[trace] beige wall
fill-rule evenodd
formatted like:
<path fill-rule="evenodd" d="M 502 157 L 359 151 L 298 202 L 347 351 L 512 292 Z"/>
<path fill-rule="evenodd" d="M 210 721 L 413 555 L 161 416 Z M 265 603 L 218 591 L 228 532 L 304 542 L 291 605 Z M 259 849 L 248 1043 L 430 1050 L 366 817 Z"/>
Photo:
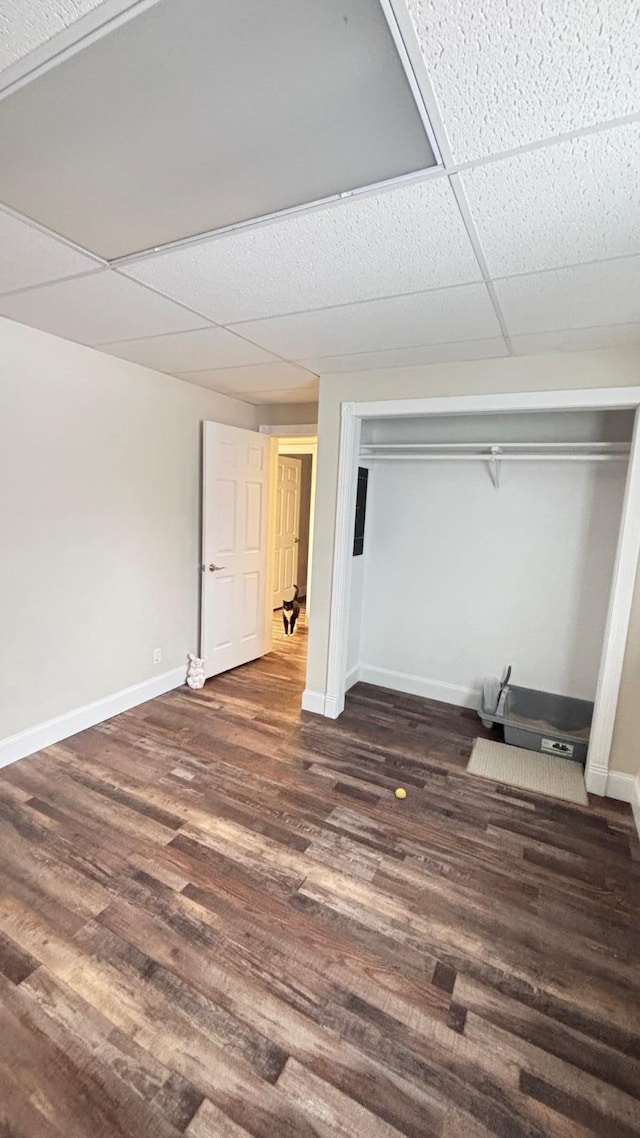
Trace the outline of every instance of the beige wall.
<path fill-rule="evenodd" d="M 187 653 L 198 648 L 198 628 L 201 421 L 208 418 L 252 429 L 257 428 L 257 408 L 0 318 L 0 739 L 185 664 Z M 153 666 L 153 650 L 162 648 L 162 664 Z"/>
<path fill-rule="evenodd" d="M 291 403 L 289 404 L 269 404 L 259 405 L 256 409 L 258 423 L 266 425 L 287 425 L 316 424 L 318 419 L 318 405 L 314 403 Z"/>
<path fill-rule="evenodd" d="M 333 550 L 340 416 L 340 406 L 343 401 L 377 400 L 436 396 L 640 385 L 640 352 L 630 350 L 611 350 L 559 355 L 501 359 L 370 372 L 361 372 L 321 377 L 318 424 L 319 443 L 315 521 L 313 617 L 310 630 L 307 689 L 325 691 L 328 648 L 328 624 Z M 639 770 L 637 739 L 640 735 L 640 700 L 638 694 L 640 679 L 640 592 L 637 587 L 610 768 L 631 774 Z"/>

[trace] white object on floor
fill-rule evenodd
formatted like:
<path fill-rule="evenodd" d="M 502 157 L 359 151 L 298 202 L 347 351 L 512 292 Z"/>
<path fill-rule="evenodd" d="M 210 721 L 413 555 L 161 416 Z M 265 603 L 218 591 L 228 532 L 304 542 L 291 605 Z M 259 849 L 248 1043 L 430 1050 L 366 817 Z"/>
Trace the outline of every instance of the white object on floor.
<path fill-rule="evenodd" d="M 588 802 L 582 766 L 576 762 L 489 740 L 477 738 L 467 768 L 469 773 L 521 789 L 586 806 Z"/>
<path fill-rule="evenodd" d="M 202 688 L 205 682 L 205 669 L 204 671 L 205 658 L 199 658 L 192 654 L 188 655 L 189 662 L 186 682 L 190 688 L 196 690 Z"/>

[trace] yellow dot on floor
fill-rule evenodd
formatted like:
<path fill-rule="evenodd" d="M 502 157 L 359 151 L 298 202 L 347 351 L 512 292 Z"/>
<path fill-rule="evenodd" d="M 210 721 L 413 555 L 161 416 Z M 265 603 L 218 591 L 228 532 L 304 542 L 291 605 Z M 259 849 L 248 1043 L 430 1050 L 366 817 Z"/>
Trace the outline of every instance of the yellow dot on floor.
<path fill-rule="evenodd" d="M 407 795 L 406 789 L 399 787 L 394 791 L 396 798 L 401 799 L 405 799 Z"/>

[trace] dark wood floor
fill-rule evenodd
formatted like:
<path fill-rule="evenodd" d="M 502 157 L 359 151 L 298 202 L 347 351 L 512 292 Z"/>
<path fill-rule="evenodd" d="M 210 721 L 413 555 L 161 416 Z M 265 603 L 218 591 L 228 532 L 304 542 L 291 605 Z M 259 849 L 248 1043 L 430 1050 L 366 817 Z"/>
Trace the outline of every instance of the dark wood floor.
<path fill-rule="evenodd" d="M 0 771 L 0 1134 L 29 1138 L 169 1138 L 185 1132 L 191 1138 L 393 1138 L 526 1138 L 629 1138 L 640 1135 L 640 859 L 628 807 L 596 799 L 589 810 L 507 789 L 467 775 L 464 768 L 479 725 L 473 714 L 362 685 L 349 694 L 346 713 L 335 723 L 300 714 L 305 628 L 263 660 L 210 682 L 201 693 L 174 692 Z M 409 791 L 404 803 L 392 797 L 397 784 Z"/>

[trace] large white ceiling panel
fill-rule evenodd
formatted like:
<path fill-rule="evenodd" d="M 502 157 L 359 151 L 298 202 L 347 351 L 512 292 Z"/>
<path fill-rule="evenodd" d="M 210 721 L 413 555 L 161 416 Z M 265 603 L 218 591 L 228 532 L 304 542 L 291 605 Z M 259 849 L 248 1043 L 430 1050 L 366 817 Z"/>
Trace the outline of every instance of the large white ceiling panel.
<path fill-rule="evenodd" d="M 91 345 L 133 337 L 159 334 L 202 326 L 203 320 L 176 304 L 108 270 L 0 297 L 0 315 L 68 339 Z"/>
<path fill-rule="evenodd" d="M 495 282 L 495 288 L 509 332 L 513 334 L 539 332 L 637 322 L 640 318 L 640 256 L 625 258 L 509 278 Z"/>
<path fill-rule="evenodd" d="M 629 0 L 484 0 L 476 5 L 468 0 L 406 0 L 457 161 L 467 161 L 640 111 L 640 87 L 638 83 L 638 56 L 640 40 L 640 7 Z"/>
<path fill-rule="evenodd" d="M 79 251 L 5 212 L 0 211 L 0 294 L 62 278 L 85 273 L 100 267 L 101 262 Z"/>
<path fill-rule="evenodd" d="M 195 308 L 219 322 L 227 323 L 472 281 L 480 279 L 480 271 L 448 180 L 439 178 L 353 198 L 336 205 L 288 217 L 266 225 L 249 228 L 199 244 L 158 255 L 126 269 L 126 273 Z"/>
<path fill-rule="evenodd" d="M 371 370 L 426 365 L 436 363 L 461 361 L 506 356 L 508 352 L 504 339 L 495 337 L 487 339 L 401 348 L 383 351 L 358 353 L 347 355 L 322 357 L 312 360 L 301 360 L 302 364 L 321 374 L 346 373 L 359 370 Z"/>
<path fill-rule="evenodd" d="M 110 354 L 168 373 L 231 367 L 274 361 L 271 354 L 222 328 L 212 327 L 192 331 L 188 331 L 120 342 L 100 344 L 101 349 Z"/>
<path fill-rule="evenodd" d="M 485 256 L 493 276 L 530 271 L 640 252 L 640 123 L 636 122 L 611 130 L 574 139 L 472 169 L 461 175 Z"/>
<path fill-rule="evenodd" d="M 218 390 L 226 390 L 238 393 L 246 391 L 263 391 L 268 393 L 269 389 L 294 390 L 298 388 L 308 387 L 312 379 L 311 370 L 285 362 L 278 363 L 217 368 L 200 371 L 176 372 L 177 377 L 191 382 L 209 386 Z"/>
<path fill-rule="evenodd" d="M 433 153 L 380 3 L 370 0 L 243 0 L 239 3 L 204 0 L 164 0 L 124 21 L 0 102 L 0 200 L 109 260 L 435 165 Z"/>
<path fill-rule="evenodd" d="M 512 346 L 516 355 L 527 355 L 545 353 L 570 352 L 640 345 L 640 323 L 575 329 L 552 332 L 541 332 L 511 337 Z"/>
<path fill-rule="evenodd" d="M 289 359 L 314 359 L 324 356 L 395 348 L 421 344 L 498 336 L 500 329 L 485 286 L 481 284 L 471 284 L 444 289 L 285 316 L 237 325 L 237 330 L 255 342 Z"/>

